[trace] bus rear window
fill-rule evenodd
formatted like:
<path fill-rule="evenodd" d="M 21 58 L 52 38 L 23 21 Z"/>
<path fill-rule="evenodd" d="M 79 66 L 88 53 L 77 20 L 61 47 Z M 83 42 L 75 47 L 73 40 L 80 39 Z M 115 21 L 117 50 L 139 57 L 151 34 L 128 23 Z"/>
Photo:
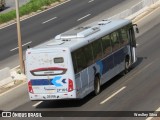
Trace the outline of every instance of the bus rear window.
<path fill-rule="evenodd" d="M 63 63 L 64 62 L 64 58 L 62 57 L 57 57 L 59 58 L 54 58 L 54 63 Z"/>

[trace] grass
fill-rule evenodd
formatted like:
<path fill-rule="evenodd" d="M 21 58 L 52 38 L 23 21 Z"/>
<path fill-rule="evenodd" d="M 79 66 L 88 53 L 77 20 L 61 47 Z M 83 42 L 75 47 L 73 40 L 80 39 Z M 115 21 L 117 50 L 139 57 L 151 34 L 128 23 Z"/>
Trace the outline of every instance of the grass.
<path fill-rule="evenodd" d="M 20 16 L 26 15 L 32 12 L 36 12 L 38 10 L 42 10 L 43 5 L 44 6 L 47 6 L 55 2 L 59 2 L 61 0 L 30 0 L 28 3 L 20 7 L 19 12 Z M 16 12 L 17 11 L 13 10 L 7 13 L 1 14 L 0 15 L 0 24 L 7 22 L 16 18 Z"/>

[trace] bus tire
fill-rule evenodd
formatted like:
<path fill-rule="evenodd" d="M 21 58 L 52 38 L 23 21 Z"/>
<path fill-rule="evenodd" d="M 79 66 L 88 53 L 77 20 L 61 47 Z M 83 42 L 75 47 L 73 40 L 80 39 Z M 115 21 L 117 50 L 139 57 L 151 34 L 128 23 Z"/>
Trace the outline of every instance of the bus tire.
<path fill-rule="evenodd" d="M 130 59 L 127 57 L 126 56 L 125 63 L 125 67 L 124 74 L 127 74 L 129 72 L 130 68 Z"/>
<path fill-rule="evenodd" d="M 96 76 L 94 82 L 94 94 L 97 95 L 100 93 L 100 80 L 98 76 Z"/>

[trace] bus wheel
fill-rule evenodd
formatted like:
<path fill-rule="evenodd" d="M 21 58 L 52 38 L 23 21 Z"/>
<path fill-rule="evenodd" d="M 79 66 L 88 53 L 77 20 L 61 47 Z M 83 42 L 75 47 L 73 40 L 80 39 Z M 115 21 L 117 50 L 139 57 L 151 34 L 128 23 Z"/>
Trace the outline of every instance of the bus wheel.
<path fill-rule="evenodd" d="M 100 80 L 98 76 L 96 76 L 94 82 L 94 94 L 97 95 L 100 93 Z"/>
<path fill-rule="evenodd" d="M 125 68 L 124 72 L 126 75 L 129 71 L 130 67 L 130 61 L 131 60 L 127 59 L 125 61 Z"/>

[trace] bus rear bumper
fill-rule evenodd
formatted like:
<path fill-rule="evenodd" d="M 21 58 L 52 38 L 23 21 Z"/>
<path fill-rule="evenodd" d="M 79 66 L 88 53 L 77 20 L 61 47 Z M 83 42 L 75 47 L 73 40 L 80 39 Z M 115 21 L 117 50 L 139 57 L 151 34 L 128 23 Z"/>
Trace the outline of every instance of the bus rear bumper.
<path fill-rule="evenodd" d="M 54 100 L 67 99 L 76 99 L 76 94 L 75 96 L 72 92 L 70 93 L 65 93 L 51 94 L 33 94 L 29 93 L 30 99 L 30 100 L 35 101 L 40 100 L 44 101 L 42 100 Z"/>

